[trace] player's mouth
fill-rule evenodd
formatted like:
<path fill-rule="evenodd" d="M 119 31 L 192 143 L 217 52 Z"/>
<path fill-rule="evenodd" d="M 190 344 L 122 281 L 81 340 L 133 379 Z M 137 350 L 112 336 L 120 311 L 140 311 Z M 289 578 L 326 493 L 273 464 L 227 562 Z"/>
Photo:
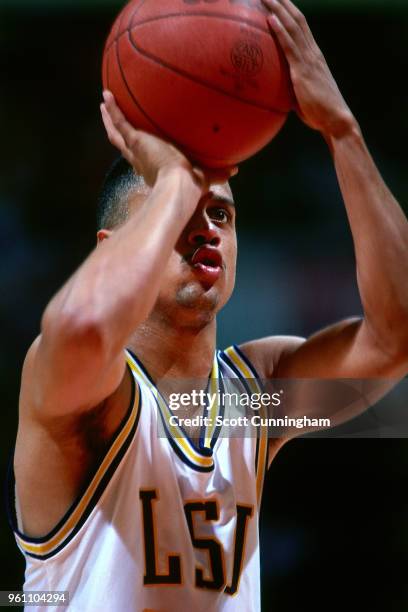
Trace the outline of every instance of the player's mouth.
<path fill-rule="evenodd" d="M 209 288 L 211 286 L 218 280 L 223 270 L 223 261 L 220 252 L 214 247 L 207 245 L 200 247 L 196 250 L 191 258 L 190 262 L 196 275 L 197 275 L 200 281 Z"/>

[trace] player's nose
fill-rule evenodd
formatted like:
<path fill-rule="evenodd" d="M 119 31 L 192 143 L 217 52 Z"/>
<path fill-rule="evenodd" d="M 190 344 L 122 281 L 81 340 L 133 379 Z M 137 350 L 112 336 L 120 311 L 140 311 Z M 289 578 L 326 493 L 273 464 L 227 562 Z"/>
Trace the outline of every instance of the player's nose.
<path fill-rule="evenodd" d="M 216 228 L 215 228 L 209 224 L 209 225 L 198 228 L 193 229 L 189 231 L 188 237 L 188 241 L 191 246 L 197 247 L 206 244 L 216 247 L 218 247 L 220 243 L 220 238 Z"/>

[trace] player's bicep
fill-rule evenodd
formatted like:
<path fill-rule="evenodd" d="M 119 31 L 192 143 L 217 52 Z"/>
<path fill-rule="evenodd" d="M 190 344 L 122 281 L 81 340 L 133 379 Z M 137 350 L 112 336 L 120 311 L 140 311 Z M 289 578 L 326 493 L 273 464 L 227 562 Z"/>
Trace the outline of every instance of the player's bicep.
<path fill-rule="evenodd" d="M 92 346 L 85 343 L 76 345 L 61 345 L 57 351 L 43 336 L 39 336 L 34 342 L 27 353 L 23 368 L 20 401 L 20 410 L 32 412 L 38 418 L 56 417 L 77 413 L 93 408 L 113 393 L 118 387 L 123 377 L 126 365 L 124 352 L 120 354 L 109 363 L 104 363 L 100 357 L 98 351 L 92 351 Z"/>
<path fill-rule="evenodd" d="M 366 379 L 371 378 L 391 378 L 399 379 L 407 373 L 407 360 L 398 355 L 390 354 L 387 349 L 377 342 L 363 318 L 351 318 L 330 326 L 318 332 L 296 346 L 290 347 L 290 350 L 283 350 L 274 369 L 274 377 L 279 378 L 313 378 L 317 379 L 356 378 Z"/>
<path fill-rule="evenodd" d="M 290 350 L 283 350 L 274 372 L 274 376 L 285 389 L 285 399 L 281 407 L 282 415 L 297 419 L 303 419 L 305 425 L 301 429 L 291 426 L 282 433 L 287 438 L 341 424 L 360 414 L 381 399 L 407 373 L 407 362 L 389 353 L 384 348 L 377 344 L 363 320 L 354 318 L 340 322 L 319 332 Z"/>

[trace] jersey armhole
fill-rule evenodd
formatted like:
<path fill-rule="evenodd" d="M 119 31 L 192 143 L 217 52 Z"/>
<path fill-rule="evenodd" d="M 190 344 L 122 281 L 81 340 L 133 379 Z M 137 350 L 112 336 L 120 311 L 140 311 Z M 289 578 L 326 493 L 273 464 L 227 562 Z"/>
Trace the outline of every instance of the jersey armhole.
<path fill-rule="evenodd" d="M 14 459 L 14 449 L 11 455 L 6 480 L 6 505 L 9 523 L 14 533 L 18 546 L 23 554 L 41 560 L 45 560 L 55 555 L 69 543 L 83 526 L 111 481 L 117 469 L 134 439 L 140 417 L 141 405 L 141 396 L 140 387 L 127 362 L 127 368 L 130 374 L 132 382 L 132 388 L 130 405 L 117 431 L 109 448 L 92 475 L 89 481 L 60 521 L 48 534 L 42 537 L 30 537 L 23 533 L 19 528 L 15 477 L 13 465 Z"/>

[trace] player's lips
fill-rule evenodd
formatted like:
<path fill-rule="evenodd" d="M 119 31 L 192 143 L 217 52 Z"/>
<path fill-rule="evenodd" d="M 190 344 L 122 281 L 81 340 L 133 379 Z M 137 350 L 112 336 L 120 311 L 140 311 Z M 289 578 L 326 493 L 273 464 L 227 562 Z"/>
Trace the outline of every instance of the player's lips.
<path fill-rule="evenodd" d="M 221 268 L 223 263 L 221 255 L 217 248 L 209 245 L 205 245 L 198 248 L 194 253 L 191 259 L 191 264 L 194 266 L 200 264 L 210 267 L 216 268 L 219 267 Z"/>
<path fill-rule="evenodd" d="M 211 285 L 216 282 L 223 270 L 223 260 L 221 255 L 217 248 L 207 245 L 200 247 L 196 250 L 191 258 L 190 262 L 195 272 L 201 280 Z"/>

